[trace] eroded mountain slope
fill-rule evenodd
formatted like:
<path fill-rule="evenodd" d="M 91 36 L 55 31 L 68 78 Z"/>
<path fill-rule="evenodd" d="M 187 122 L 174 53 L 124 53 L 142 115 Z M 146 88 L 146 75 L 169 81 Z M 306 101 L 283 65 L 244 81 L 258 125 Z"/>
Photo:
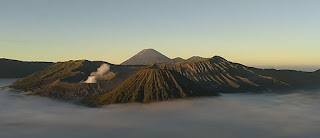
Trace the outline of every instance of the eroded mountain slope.
<path fill-rule="evenodd" d="M 220 95 L 213 90 L 209 91 L 204 89 L 197 84 L 191 81 L 182 75 L 174 71 L 167 70 L 154 68 L 150 68 L 139 71 L 112 91 L 100 96 L 94 97 L 87 100 L 91 105 L 101 105 L 117 103 L 122 103 L 141 102 L 146 103 L 181 98 L 185 98 L 203 96 L 215 96 Z"/>
<path fill-rule="evenodd" d="M 189 61 L 173 64 L 154 64 L 160 68 L 177 71 L 179 73 L 185 76 L 191 80 L 200 84 L 204 87 L 208 89 L 214 89 L 220 92 L 239 92 L 251 90 L 259 90 L 277 88 L 284 88 L 290 86 L 290 84 L 272 77 L 263 75 L 255 72 L 251 70 L 246 66 L 230 62 L 221 57 L 217 56 L 210 58 L 197 60 L 193 61 Z"/>

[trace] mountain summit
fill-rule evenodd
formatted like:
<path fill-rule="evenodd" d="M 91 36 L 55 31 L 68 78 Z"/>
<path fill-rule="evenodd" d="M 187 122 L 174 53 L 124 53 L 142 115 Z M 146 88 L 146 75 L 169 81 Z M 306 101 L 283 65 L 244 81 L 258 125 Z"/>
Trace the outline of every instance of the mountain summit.
<path fill-rule="evenodd" d="M 187 59 L 189 61 L 194 60 L 198 60 L 203 59 L 203 57 L 197 56 L 193 56 Z"/>
<path fill-rule="evenodd" d="M 153 49 L 145 49 L 135 55 L 129 59 L 120 64 L 123 65 L 146 65 L 154 63 L 165 63 L 169 61 L 170 59 L 168 57 Z"/>

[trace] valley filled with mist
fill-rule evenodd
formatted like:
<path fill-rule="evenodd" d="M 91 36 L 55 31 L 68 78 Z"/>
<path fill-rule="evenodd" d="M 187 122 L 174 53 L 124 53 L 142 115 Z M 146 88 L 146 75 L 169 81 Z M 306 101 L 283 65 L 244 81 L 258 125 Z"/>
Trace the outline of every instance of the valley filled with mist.
<path fill-rule="evenodd" d="M 26 96 L 21 93 L 18 93 L 8 88 L 2 88 L 0 94 L 0 137 L 22 137 L 26 138 L 41 137 L 55 138 L 60 137 L 159 137 L 249 137 L 315 137 L 320 135 L 319 128 L 320 130 L 320 90 L 308 91 L 297 90 L 293 91 L 288 94 L 278 94 L 271 92 L 260 94 L 224 94 L 218 97 L 200 98 L 196 98 L 189 100 L 180 100 L 150 103 L 151 104 L 117 104 L 104 106 L 100 108 L 90 108 L 85 106 L 81 106 L 71 103 L 54 100 L 37 96 Z M 17 79 L 0 79 L 0 87 L 9 85 Z"/>

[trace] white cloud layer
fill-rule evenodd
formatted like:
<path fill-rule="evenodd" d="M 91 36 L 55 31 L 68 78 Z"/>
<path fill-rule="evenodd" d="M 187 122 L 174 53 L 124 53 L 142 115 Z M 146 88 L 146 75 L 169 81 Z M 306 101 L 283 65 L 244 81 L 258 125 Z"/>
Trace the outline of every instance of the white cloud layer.
<path fill-rule="evenodd" d="M 26 138 L 43 137 L 49 138 L 66 137 L 211 137 L 264 137 L 268 138 L 273 137 L 320 137 L 320 95 L 319 91 L 297 91 L 296 93 L 279 95 L 280 94 L 229 94 L 214 98 L 203 98 L 188 100 L 180 100 L 147 104 L 137 104 L 111 105 L 100 108 L 90 108 L 69 103 L 57 101 L 41 97 L 33 96 L 25 96 L 5 89 L 0 91 L 0 137 L 22 137 Z M 6 84 L 5 80 L 0 80 L 0 85 Z"/>

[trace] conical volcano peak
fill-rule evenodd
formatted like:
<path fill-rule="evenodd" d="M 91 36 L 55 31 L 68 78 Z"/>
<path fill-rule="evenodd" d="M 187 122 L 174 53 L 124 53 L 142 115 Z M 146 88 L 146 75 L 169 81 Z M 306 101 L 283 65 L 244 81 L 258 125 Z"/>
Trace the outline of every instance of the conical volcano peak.
<path fill-rule="evenodd" d="M 168 57 L 153 49 L 144 49 L 129 59 L 122 63 L 120 64 L 123 65 L 147 65 L 155 63 L 164 63 L 169 61 L 170 59 Z"/>
<path fill-rule="evenodd" d="M 158 52 L 159 53 L 157 50 L 150 48 L 148 49 L 144 49 L 140 52 Z"/>
<path fill-rule="evenodd" d="M 166 57 L 166 56 L 154 49 L 144 49 L 137 54 L 136 55 L 151 56 L 157 56 L 162 57 L 160 56 L 165 57 Z"/>

